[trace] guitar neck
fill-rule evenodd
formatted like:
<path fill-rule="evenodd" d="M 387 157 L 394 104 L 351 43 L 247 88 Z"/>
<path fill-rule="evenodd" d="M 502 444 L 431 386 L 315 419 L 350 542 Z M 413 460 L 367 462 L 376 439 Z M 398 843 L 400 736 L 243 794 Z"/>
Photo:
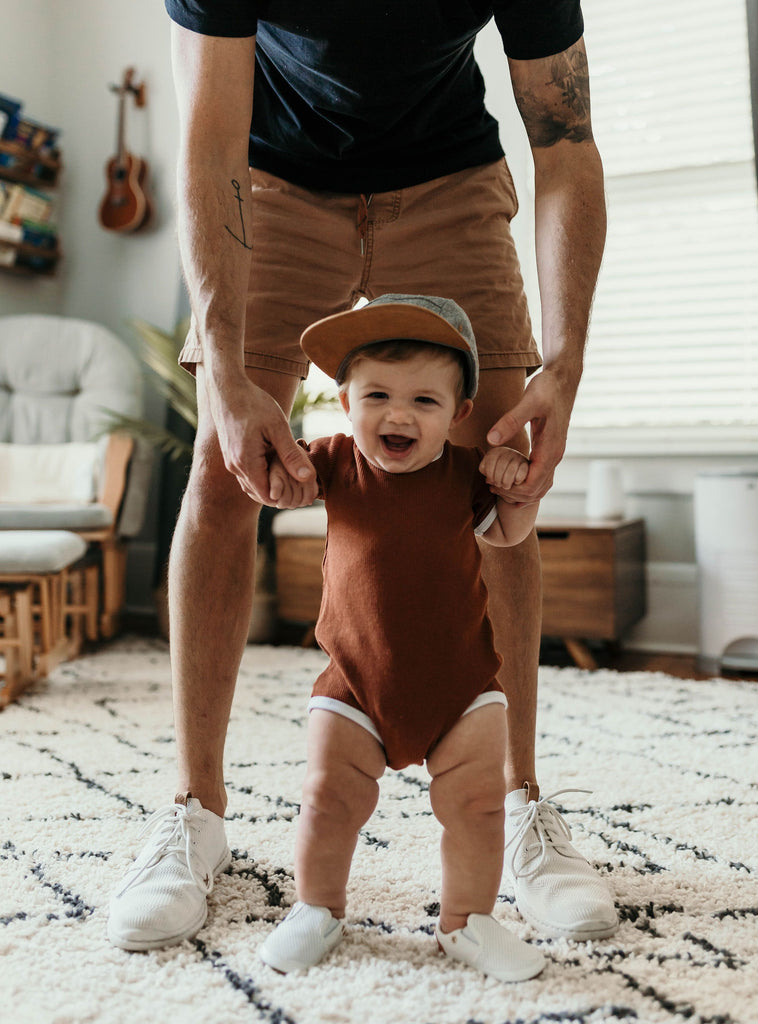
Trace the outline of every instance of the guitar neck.
<path fill-rule="evenodd" d="M 119 167 L 123 167 L 126 161 L 125 140 L 125 102 L 127 87 L 123 86 L 119 90 L 120 95 L 117 128 L 116 151 L 116 162 Z"/>

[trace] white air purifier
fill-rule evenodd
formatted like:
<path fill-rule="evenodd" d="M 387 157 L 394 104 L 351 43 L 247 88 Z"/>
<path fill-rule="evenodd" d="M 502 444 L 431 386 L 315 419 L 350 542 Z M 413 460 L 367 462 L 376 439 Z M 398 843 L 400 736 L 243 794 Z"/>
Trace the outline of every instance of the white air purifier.
<path fill-rule="evenodd" d="M 758 469 L 709 471 L 698 474 L 695 481 L 694 502 L 695 539 L 698 572 L 699 622 L 699 667 L 708 672 L 729 671 L 758 671 Z"/>

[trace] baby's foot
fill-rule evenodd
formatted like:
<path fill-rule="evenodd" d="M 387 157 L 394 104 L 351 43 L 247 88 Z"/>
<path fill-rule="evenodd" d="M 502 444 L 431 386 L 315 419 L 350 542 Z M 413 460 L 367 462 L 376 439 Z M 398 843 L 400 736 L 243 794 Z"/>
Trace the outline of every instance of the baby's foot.
<path fill-rule="evenodd" d="M 491 915 L 469 914 L 465 927 L 446 934 L 441 931 L 439 925 L 434 930 L 440 949 L 449 956 L 478 969 L 485 974 L 505 982 L 523 981 L 533 977 L 541 972 L 546 962 L 542 954 L 534 947 L 520 940 L 501 925 Z"/>
<path fill-rule="evenodd" d="M 259 957 L 268 965 L 281 973 L 307 969 L 318 963 L 341 939 L 344 933 L 343 922 L 334 918 L 327 908 L 315 906 L 298 901 L 280 924 L 266 939 L 259 950 Z"/>

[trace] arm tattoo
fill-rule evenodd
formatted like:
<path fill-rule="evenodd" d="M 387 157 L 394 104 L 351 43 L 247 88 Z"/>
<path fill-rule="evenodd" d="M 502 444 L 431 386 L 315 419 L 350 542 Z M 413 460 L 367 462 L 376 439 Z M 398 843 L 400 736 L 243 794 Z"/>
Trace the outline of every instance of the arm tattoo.
<path fill-rule="evenodd" d="M 590 116 L 589 77 L 586 56 L 581 50 L 572 49 L 551 58 L 549 62 L 549 78 L 545 83 L 545 88 L 550 90 L 549 100 L 543 91 L 516 90 L 515 95 L 532 147 L 549 147 L 564 139 L 573 142 L 589 141 L 593 139 Z"/>
<path fill-rule="evenodd" d="M 235 197 L 238 203 L 240 221 L 242 236 L 241 238 L 236 234 L 226 225 L 224 225 L 228 233 L 246 249 L 251 250 L 252 246 L 247 244 L 245 226 L 242 211 L 242 205 L 243 201 L 240 194 L 240 183 L 236 180 L 232 178 L 231 183 L 236 193 Z"/>

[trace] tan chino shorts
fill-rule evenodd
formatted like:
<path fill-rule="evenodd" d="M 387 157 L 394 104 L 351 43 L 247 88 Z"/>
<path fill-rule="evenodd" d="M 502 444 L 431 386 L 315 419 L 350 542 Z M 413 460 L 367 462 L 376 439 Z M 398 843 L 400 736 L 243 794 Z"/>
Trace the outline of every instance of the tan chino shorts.
<path fill-rule="evenodd" d="M 372 299 L 388 292 L 437 295 L 455 299 L 469 315 L 477 341 L 481 369 L 521 366 L 531 373 L 542 363 L 532 332 L 519 264 L 509 225 L 518 205 L 512 179 L 504 159 L 407 188 L 365 196 L 310 191 L 251 167 L 252 254 L 245 327 L 245 365 L 305 377 L 309 364 L 298 343 L 302 330 L 317 319 L 351 308 L 361 296 Z M 190 370 L 203 359 L 199 341 L 192 326 L 179 359 Z"/>

